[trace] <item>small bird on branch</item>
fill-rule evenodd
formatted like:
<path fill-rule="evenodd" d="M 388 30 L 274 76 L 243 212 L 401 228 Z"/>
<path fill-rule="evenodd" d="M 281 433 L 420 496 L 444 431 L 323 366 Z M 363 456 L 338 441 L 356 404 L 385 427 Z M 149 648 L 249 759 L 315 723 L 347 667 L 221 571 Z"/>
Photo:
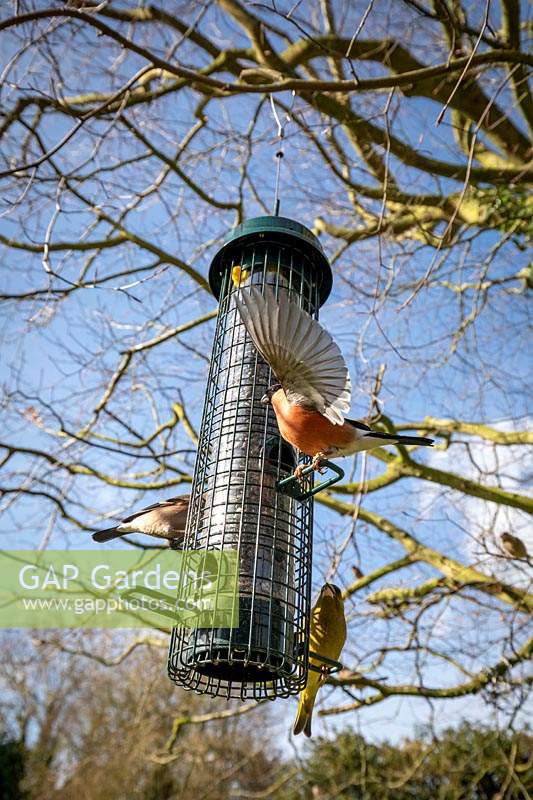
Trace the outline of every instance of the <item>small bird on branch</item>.
<path fill-rule="evenodd" d="M 513 535 L 508 532 L 501 533 L 501 541 L 502 549 L 509 555 L 514 558 L 530 561 L 527 549 L 523 541 L 518 537 Z"/>
<path fill-rule="evenodd" d="M 171 547 L 175 548 L 182 544 L 184 538 L 190 495 L 184 495 L 159 502 L 145 508 L 125 518 L 116 526 L 96 532 L 91 536 L 95 542 L 106 542 L 122 536 L 128 533 L 143 533 L 151 536 L 168 540 Z"/>

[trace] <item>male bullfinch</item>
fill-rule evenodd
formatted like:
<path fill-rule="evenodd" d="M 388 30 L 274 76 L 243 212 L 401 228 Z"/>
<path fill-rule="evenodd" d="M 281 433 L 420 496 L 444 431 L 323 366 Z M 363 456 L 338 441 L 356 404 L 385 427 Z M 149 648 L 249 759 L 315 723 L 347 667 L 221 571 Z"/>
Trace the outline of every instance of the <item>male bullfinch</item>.
<path fill-rule="evenodd" d="M 313 458 L 312 466 L 319 470 L 322 460 L 347 456 L 387 444 L 420 445 L 433 445 L 433 440 L 425 437 L 400 435 L 374 431 L 364 423 L 343 417 L 350 407 L 351 385 L 347 366 L 338 346 L 327 331 L 305 311 L 289 300 L 277 301 L 271 287 L 266 285 L 264 297 L 255 286 L 240 291 L 236 299 L 238 309 L 247 331 L 259 352 L 269 365 L 279 382 L 269 388 L 260 402 L 273 406 L 281 436 L 292 445 Z M 299 465 L 294 474 L 299 478 L 304 467 Z"/>

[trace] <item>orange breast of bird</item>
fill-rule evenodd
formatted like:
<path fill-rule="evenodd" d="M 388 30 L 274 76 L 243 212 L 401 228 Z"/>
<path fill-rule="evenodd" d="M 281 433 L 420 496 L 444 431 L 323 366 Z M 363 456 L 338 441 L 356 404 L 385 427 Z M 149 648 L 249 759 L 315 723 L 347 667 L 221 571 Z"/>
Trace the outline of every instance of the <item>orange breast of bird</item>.
<path fill-rule="evenodd" d="M 273 394 L 271 402 L 275 412 L 281 436 L 292 445 L 307 455 L 313 456 L 320 452 L 334 451 L 338 448 L 342 449 L 352 441 L 354 433 L 350 425 L 333 425 L 328 419 L 318 412 L 293 403 L 289 403 L 282 389 Z"/>

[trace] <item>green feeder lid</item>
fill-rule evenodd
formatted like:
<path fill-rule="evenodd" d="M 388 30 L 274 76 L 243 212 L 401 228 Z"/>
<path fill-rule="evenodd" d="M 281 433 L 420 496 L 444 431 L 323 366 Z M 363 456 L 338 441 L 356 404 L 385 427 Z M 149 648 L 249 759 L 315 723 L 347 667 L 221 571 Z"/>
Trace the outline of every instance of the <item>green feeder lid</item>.
<path fill-rule="evenodd" d="M 332 284 L 332 273 L 330 265 L 319 240 L 308 228 L 296 221 L 288 218 L 277 216 L 263 216 L 247 220 L 230 231 L 219 250 L 215 255 L 209 268 L 209 283 L 214 296 L 219 300 L 223 276 L 220 267 L 222 259 L 228 250 L 238 244 L 260 243 L 269 241 L 281 244 L 297 244 L 312 259 L 319 268 L 319 281 L 318 292 L 321 305 L 325 302 L 331 292 Z"/>

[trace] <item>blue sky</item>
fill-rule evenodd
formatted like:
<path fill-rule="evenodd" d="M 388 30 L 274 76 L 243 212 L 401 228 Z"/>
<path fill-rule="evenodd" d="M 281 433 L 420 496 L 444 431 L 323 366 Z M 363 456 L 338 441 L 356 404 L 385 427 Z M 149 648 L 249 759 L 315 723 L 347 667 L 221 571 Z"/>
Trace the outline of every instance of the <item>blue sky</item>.
<path fill-rule="evenodd" d="M 464 295 L 465 311 L 451 289 L 437 284 L 423 290 L 404 308 L 410 286 L 440 254 L 418 242 L 394 241 L 387 237 L 357 242 L 333 263 L 334 289 L 319 318 L 343 348 L 354 382 L 352 417 L 367 414 L 370 388 L 381 363 L 386 366 L 382 395 L 384 411 L 399 424 L 429 415 L 523 427 L 530 402 L 524 387 L 531 362 L 524 335 L 529 313 L 525 294 L 492 291 L 486 308 L 451 353 L 451 334 L 475 301 L 471 293 Z M 124 279 L 114 278 L 103 288 L 87 288 L 59 301 L 47 296 L 17 306 L 8 302 L 0 328 L 3 340 L 4 440 L 82 461 L 111 475 L 143 471 L 143 460 L 74 445 L 63 451 L 64 441 L 45 432 L 58 424 L 42 402 L 61 407 L 65 425 L 74 432 L 85 424 L 126 348 L 216 308 L 214 299 L 173 266 L 157 267 Z M 103 417 L 97 433 L 131 439 L 119 420 L 146 435 L 170 416 L 172 403 L 182 398 L 196 427 L 201 415 L 213 323 L 207 323 L 134 360 L 131 373 L 121 382 L 110 407 L 120 420 Z M 235 222 L 235 212 L 208 207 L 175 174 L 125 218 L 127 229 L 193 265 L 204 277 L 222 238 Z M 121 127 L 92 119 L 53 160 L 74 176 L 95 174 L 76 187 L 114 219 L 158 174 L 163 166 L 153 158 L 116 169 L 117 160 L 142 155 L 144 147 Z M 338 225 L 357 226 L 362 224 L 339 180 L 330 174 L 295 119 L 299 115 L 326 147 L 329 123 L 297 98 L 286 126 L 282 172 L 282 213 L 312 227 L 318 215 Z M 452 494 L 413 480 L 405 480 L 365 499 L 365 507 L 390 517 L 424 541 L 459 558 L 469 556 L 468 541 L 490 528 L 477 500 L 464 509 Z M 180 165 L 207 193 L 223 201 L 236 200 L 240 166 L 247 155 L 247 134 L 259 101 L 252 95 L 207 104 L 208 123 L 188 149 Z M 29 477 L 43 490 L 51 480 L 69 495 L 72 513 L 87 526 L 97 526 L 126 510 L 181 491 L 181 487 L 126 491 L 86 476 L 55 478 L 43 464 L 17 455 L 8 466 L 15 471 L 5 482 L 9 486 Z M 42 496 L 9 498 L 0 519 L 5 547 L 35 547 L 46 537 L 50 547 L 91 547 L 90 534 L 51 514 L 53 508 Z M 116 88 L 143 64 L 136 56 L 123 56 L 91 32 L 78 37 L 76 46 L 61 55 L 65 94 Z M 436 276 L 451 283 L 476 281 L 490 258 L 489 277 L 511 276 L 527 265 L 528 254 L 509 241 L 500 248 L 501 234 L 486 231 L 448 253 Z M 392 132 L 434 158 L 465 161 L 453 139 L 449 116 L 436 128 L 437 104 L 422 98 L 405 98 L 397 93 L 391 103 Z M 186 91 L 128 110 L 128 118 L 171 158 L 195 121 L 196 94 Z M 0 235 L 41 244 L 54 213 L 57 182 L 52 166 L 42 165 L 38 174 L 50 182 L 31 186 L 19 207 L 0 207 Z M 442 61 L 447 52 L 433 41 L 430 28 L 395 4 L 381 3 L 370 16 L 363 37 L 372 38 L 397 27 L 404 43 L 425 63 Z M 253 148 L 249 171 L 255 189 L 266 207 L 272 207 L 277 129 L 268 104 L 264 102 L 252 132 Z M 66 191 L 53 227 L 52 242 L 100 239 L 110 235 L 109 226 Z M 475 470 L 476 459 L 485 458 L 462 444 L 450 453 L 422 453 L 416 458 L 440 468 L 470 471 L 486 480 L 517 488 L 527 475 L 527 466 Z M 5 247 L 0 254 L 3 291 L 16 293 L 47 285 L 40 255 Z M 427 714 L 426 702 L 392 701 L 360 714 L 392 737 Z M 11 81 L 24 80 L 24 93 L 50 92 L 51 69 L 45 49 L 34 48 L 20 58 L 10 72 Z M 92 278 L 154 263 L 154 256 L 132 244 L 102 250 L 87 271 Z M 348 525 L 344 519 L 317 508 L 315 582 L 318 586 L 334 545 L 344 538 Z M 382 535 L 358 522 L 356 539 L 364 572 L 402 553 Z M 403 189 L 413 192 L 458 192 L 461 184 L 407 169 L 391 156 L 388 166 Z M 222 44 L 246 46 L 245 37 L 214 8 L 202 21 L 202 30 Z M 372 637 L 382 634 L 381 623 L 360 618 L 347 654 L 352 664 L 372 649 Z M 50 254 L 54 270 L 74 282 L 89 253 L 63 251 Z M 382 114 L 388 95 L 354 95 L 353 107 L 368 117 Z M 56 114 L 42 127 L 44 145 L 51 146 L 72 126 L 72 120 Z M 392 290 L 374 318 L 372 292 L 378 280 L 382 287 L 392 276 Z M 244 213 L 247 218 L 264 213 L 249 183 L 244 189 Z M 451 704 L 449 715 L 485 713 L 475 698 Z M 487 612 L 490 630 L 478 633 L 487 652 L 498 652 L 490 639 L 499 626 L 497 613 Z M 20 163 L 20 125 L 5 142 L 3 155 Z M 352 180 L 371 183 L 366 165 L 350 150 Z M 186 42 L 179 52 L 182 63 L 199 65 L 206 58 Z M 28 181 L 20 178 L 2 191 L 3 203 L 20 196 Z M 347 15 L 346 31 L 367 5 L 358 2 L 337 7 Z M 420 581 L 432 571 L 418 566 L 410 574 L 392 577 L 388 583 Z M 190 470 L 190 452 L 167 459 L 172 468 Z M 349 584 L 356 550 L 349 551 L 339 580 Z M 383 68 L 368 61 L 356 65 L 360 76 L 382 74 Z M 189 450 L 192 442 L 177 428 L 171 448 Z M 20 47 L 20 30 L 8 36 L 7 59 Z M 324 249 L 332 259 L 341 242 L 322 235 Z M 446 679 L 441 667 L 428 667 L 428 682 Z M 381 464 L 369 457 L 367 478 L 380 473 Z M 454 626 L 465 611 L 460 600 L 451 613 Z M 111 79 L 103 71 L 118 57 L 123 58 Z M 117 287 L 150 276 L 127 294 Z M 502 73 L 494 72 L 485 77 L 489 88 L 497 85 Z M 0 100 L 13 103 L 13 90 L 7 82 Z M 163 36 L 154 36 L 150 46 L 166 48 Z M 504 108 L 511 100 L 506 88 L 498 98 Z M 345 146 L 348 140 L 338 125 L 334 132 Z M 275 101 L 292 106 L 288 92 Z M 390 662 L 400 675 L 405 664 Z M 362 200 L 374 212 L 380 204 Z M 42 421 L 31 421 L 33 407 Z M 59 46 L 61 27 L 52 39 Z"/>

